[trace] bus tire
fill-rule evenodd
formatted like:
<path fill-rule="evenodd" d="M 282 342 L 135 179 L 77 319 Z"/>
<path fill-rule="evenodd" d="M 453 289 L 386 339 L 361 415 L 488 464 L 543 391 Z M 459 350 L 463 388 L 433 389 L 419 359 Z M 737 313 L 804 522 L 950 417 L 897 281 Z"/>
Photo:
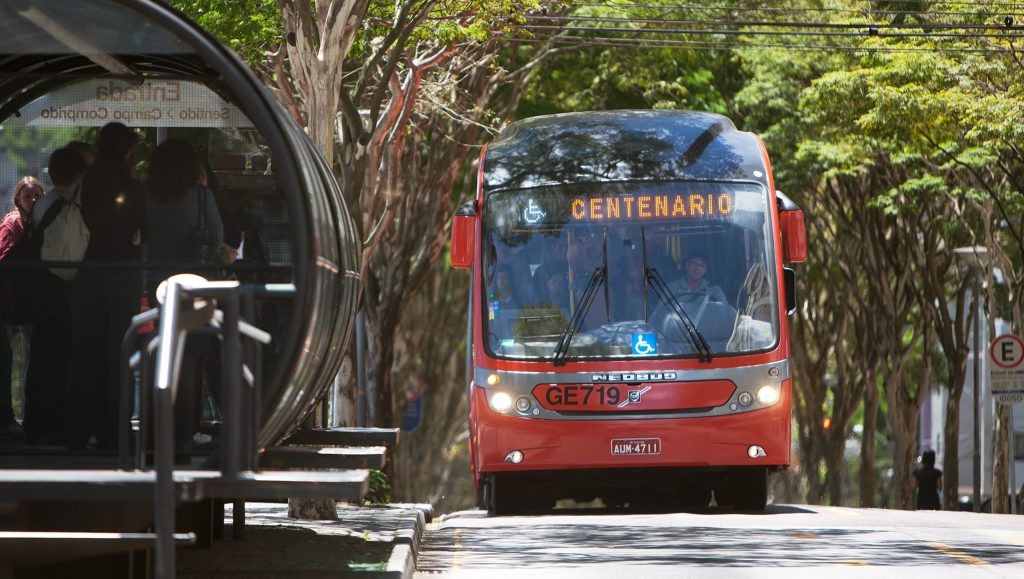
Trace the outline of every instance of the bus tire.
<path fill-rule="evenodd" d="M 747 511 L 763 511 L 767 503 L 768 480 L 766 468 L 760 467 L 752 469 L 743 469 L 732 472 L 731 480 L 733 492 L 733 505 L 736 510 Z"/>
<path fill-rule="evenodd" d="M 489 516 L 501 516 L 519 514 L 522 510 L 522 505 L 515 487 L 509 483 L 507 475 L 492 474 L 487 478 L 487 482 L 484 488 L 484 496 Z"/>

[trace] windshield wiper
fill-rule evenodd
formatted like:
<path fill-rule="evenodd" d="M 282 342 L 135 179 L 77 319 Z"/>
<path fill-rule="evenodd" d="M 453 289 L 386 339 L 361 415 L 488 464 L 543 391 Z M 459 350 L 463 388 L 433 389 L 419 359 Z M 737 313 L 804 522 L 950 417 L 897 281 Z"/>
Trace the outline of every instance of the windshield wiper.
<path fill-rule="evenodd" d="M 703 363 L 712 362 L 712 351 L 709 345 L 692 320 L 670 290 L 659 272 L 653 267 L 646 267 L 645 271 L 648 282 L 662 301 L 679 317 L 685 330 L 684 334 L 690 342 L 693 349 L 698 355 L 698 360 Z"/>
<path fill-rule="evenodd" d="M 566 356 L 572 339 L 579 329 L 595 299 L 599 288 L 606 281 L 607 273 L 606 267 L 598 266 L 591 277 L 567 326 L 563 331 L 555 350 L 553 358 L 554 365 L 559 366 L 566 364 Z"/>

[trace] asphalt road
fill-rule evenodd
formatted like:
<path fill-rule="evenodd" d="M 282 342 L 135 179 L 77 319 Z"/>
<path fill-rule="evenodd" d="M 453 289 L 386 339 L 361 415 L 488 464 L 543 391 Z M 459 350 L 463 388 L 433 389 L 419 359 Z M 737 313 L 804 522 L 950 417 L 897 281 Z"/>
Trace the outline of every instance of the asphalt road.
<path fill-rule="evenodd" d="M 720 513 L 610 514 L 603 510 L 558 512 L 536 516 L 488 517 L 481 511 L 467 511 L 446 515 L 428 527 L 418 560 L 416 577 L 576 577 L 622 579 L 657 577 L 687 578 L 691 577 L 824 578 L 857 577 L 912 578 L 983 577 L 1024 578 L 1024 516 L 997 515 L 956 512 L 919 512 L 771 504 L 763 514 Z"/>

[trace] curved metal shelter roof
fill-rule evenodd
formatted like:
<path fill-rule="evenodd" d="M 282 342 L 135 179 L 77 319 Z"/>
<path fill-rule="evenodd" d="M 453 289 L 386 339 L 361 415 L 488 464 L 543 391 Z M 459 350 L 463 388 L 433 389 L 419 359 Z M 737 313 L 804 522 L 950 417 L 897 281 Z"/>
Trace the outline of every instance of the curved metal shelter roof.
<path fill-rule="evenodd" d="M 328 163 L 243 62 L 179 12 L 154 0 L 94 0 L 87 2 L 66 2 L 62 0 L 0 0 L 0 127 L 19 116 L 26 105 L 71 84 L 90 79 L 118 79 L 136 85 L 157 79 L 177 79 L 201 83 L 241 110 L 266 141 L 272 153 L 274 180 L 286 203 L 294 249 L 293 282 L 297 290 L 285 331 L 273 339 L 283 341 L 284 355 L 263 387 L 261 446 L 274 443 L 294 427 L 298 419 L 313 407 L 338 371 L 353 324 L 357 282 L 359 238 Z"/>

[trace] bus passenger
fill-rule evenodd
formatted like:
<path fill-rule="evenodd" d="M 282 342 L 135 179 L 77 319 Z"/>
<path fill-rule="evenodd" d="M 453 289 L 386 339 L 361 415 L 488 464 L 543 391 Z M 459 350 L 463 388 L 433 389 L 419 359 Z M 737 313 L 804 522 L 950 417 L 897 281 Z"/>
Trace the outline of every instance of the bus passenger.
<path fill-rule="evenodd" d="M 68 388 L 67 425 L 68 447 L 74 449 L 85 448 L 93 434 L 101 449 L 116 449 L 118 428 L 119 415 L 120 349 L 121 340 L 139 306 L 143 288 L 142 268 L 82 268 L 72 282 L 71 305 L 73 328 L 73 347 Z M 81 213 L 90 234 L 84 262 L 136 262 L 141 266 L 142 246 L 148 236 L 145 217 L 145 189 L 133 174 L 132 154 L 138 142 L 138 135 L 126 126 L 117 122 L 105 125 L 100 131 L 95 163 L 83 179 L 81 189 Z"/>
<path fill-rule="evenodd" d="M 223 241 L 223 227 L 214 196 L 208 187 L 206 171 L 191 144 L 183 138 L 169 138 L 156 147 L 151 158 L 146 184 L 150 198 L 146 208 L 150 239 L 146 246 L 146 262 L 204 265 L 222 265 L 234 260 L 233 250 L 227 255 Z M 186 339 L 175 407 L 175 450 L 179 455 L 189 454 L 199 421 L 203 388 L 202 361 L 216 341 L 212 336 L 191 335 Z M 156 288 L 164 279 L 189 268 L 149 270 L 147 278 L 147 291 L 151 306 L 155 305 Z M 195 272 L 209 278 L 211 273 L 200 268 Z"/>
<path fill-rule="evenodd" d="M 4 216 L 0 228 L 0 260 L 4 259 L 17 243 L 25 234 L 26 228 L 30 225 L 32 211 L 37 201 L 44 195 L 45 191 L 40 181 L 34 177 L 28 176 L 19 180 L 16 186 L 13 200 L 14 204 L 14 209 Z"/>
<path fill-rule="evenodd" d="M 30 228 L 30 216 L 36 202 L 44 193 L 43 185 L 35 178 L 30 176 L 21 179 L 16 185 L 14 199 L 14 210 L 5 215 L 0 226 L 0 261 L 5 258 L 26 233 L 26 227 Z M 15 331 L 19 327 L 12 325 L 9 329 L 7 324 L 0 323 L 0 438 L 20 438 L 23 434 L 22 427 L 15 421 L 12 396 L 12 382 L 13 356 L 8 331 Z M 23 340 L 27 340 L 25 331 L 22 331 Z"/>
<path fill-rule="evenodd" d="M 39 443 L 64 444 L 66 403 L 72 338 L 72 325 L 69 301 L 70 283 L 51 269 L 40 271 L 34 278 L 40 302 L 46 306 L 41 308 L 31 330 L 29 354 L 30 358 L 25 380 L 26 400 L 25 414 L 30 438 Z M 34 207 L 32 216 L 35 235 L 42 241 L 49 232 L 59 230 L 62 224 L 57 218 L 61 214 L 66 203 L 73 199 L 76 189 L 86 170 L 86 163 L 80 153 L 68 147 L 56 149 L 51 155 L 48 164 L 48 172 L 54 187 Z"/>
<path fill-rule="evenodd" d="M 151 158 L 146 184 L 150 197 L 145 210 L 150 238 L 144 250 L 148 262 L 170 262 L 212 265 L 221 263 L 228 256 L 221 256 L 223 241 L 223 226 L 213 193 L 206 185 L 207 179 L 206 173 L 191 144 L 185 139 L 169 138 L 155 148 Z M 155 290 L 159 283 L 174 273 L 183 273 L 179 271 L 152 270 L 148 272 L 146 286 L 150 300 L 155 298 Z M 205 272 L 197 271 L 201 276 Z"/>
<path fill-rule="evenodd" d="M 488 294 L 491 318 L 494 322 L 494 333 L 501 338 L 512 337 L 512 323 L 523 303 L 517 297 L 517 293 L 512 286 L 512 277 L 507 266 L 499 266 L 495 272 L 492 284 Z"/>
<path fill-rule="evenodd" d="M 96 156 L 96 147 L 89 143 L 82 141 L 74 140 L 67 143 L 66 147 L 78 153 L 85 162 L 86 169 L 91 168 L 95 162 Z"/>

